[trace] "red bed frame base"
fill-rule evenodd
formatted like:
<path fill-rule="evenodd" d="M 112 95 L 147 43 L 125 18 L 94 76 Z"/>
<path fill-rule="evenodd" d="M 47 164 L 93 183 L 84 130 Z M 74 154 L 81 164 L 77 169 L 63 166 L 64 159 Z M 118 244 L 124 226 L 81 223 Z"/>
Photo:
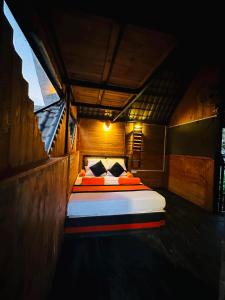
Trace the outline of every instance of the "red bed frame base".
<path fill-rule="evenodd" d="M 66 235 L 71 234 L 90 233 L 105 232 L 124 231 L 146 229 L 154 228 L 158 228 L 165 225 L 165 220 L 158 220 L 160 221 L 145 222 L 141 223 L 123 224 L 103 225 L 82 226 L 74 227 L 66 227 L 64 228 L 64 232 Z"/>

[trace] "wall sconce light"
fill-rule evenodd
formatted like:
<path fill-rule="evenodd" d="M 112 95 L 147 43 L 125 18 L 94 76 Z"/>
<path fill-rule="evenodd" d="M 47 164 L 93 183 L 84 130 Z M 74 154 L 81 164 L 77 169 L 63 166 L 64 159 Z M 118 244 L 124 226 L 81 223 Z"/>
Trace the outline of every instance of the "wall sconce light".
<path fill-rule="evenodd" d="M 142 124 L 140 123 L 135 123 L 134 126 L 134 130 L 141 130 L 142 128 Z"/>
<path fill-rule="evenodd" d="M 110 120 L 106 120 L 104 123 L 104 126 L 103 124 L 104 131 L 109 131 L 111 126 L 111 121 Z"/>

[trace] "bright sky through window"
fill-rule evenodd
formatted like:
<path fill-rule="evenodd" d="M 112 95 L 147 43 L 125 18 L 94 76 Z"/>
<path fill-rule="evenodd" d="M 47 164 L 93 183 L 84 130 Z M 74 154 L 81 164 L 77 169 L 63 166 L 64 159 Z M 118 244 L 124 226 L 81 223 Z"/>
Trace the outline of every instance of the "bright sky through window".
<path fill-rule="evenodd" d="M 34 104 L 36 108 L 45 106 L 59 99 L 58 95 L 56 94 L 55 90 L 43 69 L 37 59 L 15 19 L 9 9 L 6 3 L 4 1 L 4 13 L 11 26 L 13 29 L 13 43 L 16 51 L 22 60 L 22 72 L 24 79 L 28 82 L 29 86 L 29 96 L 31 100 L 33 100 Z"/>

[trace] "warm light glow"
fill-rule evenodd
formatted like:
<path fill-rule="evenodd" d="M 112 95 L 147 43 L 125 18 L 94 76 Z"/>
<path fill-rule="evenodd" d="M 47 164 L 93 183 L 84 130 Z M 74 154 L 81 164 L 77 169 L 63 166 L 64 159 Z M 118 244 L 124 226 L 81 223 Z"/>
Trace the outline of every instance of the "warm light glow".
<path fill-rule="evenodd" d="M 140 129 L 142 128 L 142 125 L 139 123 L 137 123 L 134 125 L 134 129 L 137 129 L 135 130 Z"/>
<path fill-rule="evenodd" d="M 108 121 L 105 121 L 103 126 L 104 130 L 105 131 L 109 131 L 111 127 L 111 123 L 110 120 L 106 120 Z"/>

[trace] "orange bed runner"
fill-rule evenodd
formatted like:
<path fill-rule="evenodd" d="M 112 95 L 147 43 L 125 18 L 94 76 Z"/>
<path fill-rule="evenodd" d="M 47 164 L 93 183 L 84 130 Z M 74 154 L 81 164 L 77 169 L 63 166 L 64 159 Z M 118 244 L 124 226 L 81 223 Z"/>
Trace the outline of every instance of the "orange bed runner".
<path fill-rule="evenodd" d="M 80 184 L 85 185 L 104 185 L 104 178 L 102 177 L 82 177 L 82 183 Z"/>
<path fill-rule="evenodd" d="M 81 185 L 73 186 L 72 192 L 108 192 L 127 191 L 131 191 L 146 190 L 150 190 L 152 189 L 142 184 L 139 184 L 135 185 L 117 185 L 113 186 L 108 185 L 92 186 L 87 186 Z"/>
<path fill-rule="evenodd" d="M 119 184 L 124 185 L 137 185 L 141 183 L 141 181 L 139 177 L 134 177 L 128 178 L 124 177 L 120 177 L 119 180 Z"/>

